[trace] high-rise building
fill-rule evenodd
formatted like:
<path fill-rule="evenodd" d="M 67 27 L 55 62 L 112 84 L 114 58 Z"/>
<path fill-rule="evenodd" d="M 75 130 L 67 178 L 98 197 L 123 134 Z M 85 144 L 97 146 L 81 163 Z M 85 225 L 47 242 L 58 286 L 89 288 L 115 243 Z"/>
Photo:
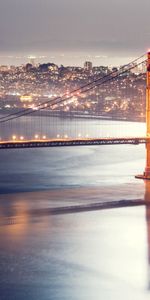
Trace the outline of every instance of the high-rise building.
<path fill-rule="evenodd" d="M 85 70 L 90 72 L 91 70 L 92 72 L 92 62 L 86 61 L 84 64 L 84 68 Z"/>

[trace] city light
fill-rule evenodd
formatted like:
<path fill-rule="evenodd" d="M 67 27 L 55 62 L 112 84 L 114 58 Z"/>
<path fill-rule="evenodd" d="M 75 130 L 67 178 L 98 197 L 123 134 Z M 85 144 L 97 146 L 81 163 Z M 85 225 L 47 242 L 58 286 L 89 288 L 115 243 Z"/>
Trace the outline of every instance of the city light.
<path fill-rule="evenodd" d="M 0 300 L 122 300 L 150 300 L 150 47 L 150 35 L 148 22 L 150 9 L 150 1 L 124 0 L 100 1 L 72 0 L 0 0 L 0 279 Z"/>
<path fill-rule="evenodd" d="M 16 135 L 13 135 L 12 138 L 12 140 L 16 140 Z"/>
<path fill-rule="evenodd" d="M 0 66 L 0 98 L 3 100 L 0 105 L 0 109 L 10 110 L 8 109 L 30 108 L 33 110 L 39 110 L 43 102 L 43 115 L 44 111 L 56 111 L 60 116 L 63 112 L 74 115 L 76 114 L 85 115 L 99 115 L 103 114 L 111 118 L 114 113 L 117 118 L 121 113 L 123 118 L 129 120 L 131 117 L 138 121 L 144 121 L 145 115 L 145 107 L 144 94 L 146 78 L 146 66 L 145 62 L 119 77 L 122 78 L 110 82 L 100 87 L 93 86 L 93 88 L 87 92 L 81 93 L 81 91 L 77 88 L 87 83 L 89 79 L 89 70 L 92 77 L 97 76 L 101 78 L 111 72 L 113 68 L 106 66 L 93 66 L 91 61 L 86 61 L 85 67 L 64 67 L 64 72 L 62 72 L 62 68 L 55 64 L 50 64 L 46 63 L 41 65 L 35 64 L 33 68 L 30 64 L 19 66 Z M 50 105 L 47 102 L 56 97 L 62 97 L 65 99 L 59 103 L 54 103 Z M 139 109 L 139 103 L 141 103 L 141 109 L 144 113 L 141 116 Z M 34 61 L 34 56 L 30 56 L 33 64 Z M 3 72 L 7 72 L 7 76 L 3 76 Z M 133 98 L 131 88 L 134 92 L 134 96 Z M 49 81 L 51 81 L 51 87 L 50 89 Z"/>
<path fill-rule="evenodd" d="M 37 133 L 34 137 L 36 138 L 34 139 L 38 139 L 39 137 L 39 135 Z"/>

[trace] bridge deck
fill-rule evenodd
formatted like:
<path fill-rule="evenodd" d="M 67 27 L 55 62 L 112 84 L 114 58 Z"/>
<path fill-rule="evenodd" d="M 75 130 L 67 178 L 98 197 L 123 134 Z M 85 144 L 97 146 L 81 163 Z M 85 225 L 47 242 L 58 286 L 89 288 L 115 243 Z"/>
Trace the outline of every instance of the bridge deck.
<path fill-rule="evenodd" d="M 41 140 L 37 140 L 11 141 L 1 141 L 0 144 L 0 149 L 10 149 L 27 148 L 31 148 L 50 147 L 73 146 L 77 146 L 96 145 L 112 145 L 131 144 L 135 145 L 139 144 L 143 144 L 149 142 L 150 142 L 150 138 L 144 137 L 130 137 L 118 138 L 114 137 L 116 138 L 88 138 L 68 139 L 55 139 Z"/>

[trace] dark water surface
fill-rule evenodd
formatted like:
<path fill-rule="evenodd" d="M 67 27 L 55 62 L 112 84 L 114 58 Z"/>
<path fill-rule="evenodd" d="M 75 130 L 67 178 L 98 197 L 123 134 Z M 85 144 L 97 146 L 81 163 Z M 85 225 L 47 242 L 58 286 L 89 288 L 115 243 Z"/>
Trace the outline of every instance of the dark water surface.
<path fill-rule="evenodd" d="M 86 211 L 86 209 L 80 214 L 75 208 L 72 213 L 63 213 L 63 207 L 92 205 L 96 203 L 119 200 L 150 199 L 150 184 L 134 178 L 134 174 L 142 173 L 145 166 L 145 145 L 127 146 L 102 146 L 46 149 L 12 150 L 1 150 L 0 155 L 0 282 L 0 300 L 60 300 L 117 300 L 148 300 L 150 296 L 150 225 L 149 221 L 150 211 L 145 206 L 94 211 Z M 59 209 L 59 214 L 52 214 L 50 209 Z"/>

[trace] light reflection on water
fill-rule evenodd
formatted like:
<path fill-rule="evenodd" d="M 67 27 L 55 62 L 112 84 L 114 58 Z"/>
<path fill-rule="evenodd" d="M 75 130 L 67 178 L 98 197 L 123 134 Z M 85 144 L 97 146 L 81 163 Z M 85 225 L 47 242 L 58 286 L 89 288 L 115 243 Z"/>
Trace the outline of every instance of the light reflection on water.
<path fill-rule="evenodd" d="M 146 216 L 149 214 L 149 207 L 147 210 L 143 207 L 127 208 L 86 213 L 54 216 L 50 215 L 32 216 L 31 212 L 22 199 L 21 206 L 18 199 L 18 205 L 20 205 L 20 214 L 17 209 L 17 216 L 9 219 L 0 229 L 1 243 L 0 248 L 1 262 L 0 266 L 1 284 L 0 282 L 1 295 L 5 295 L 7 299 L 26 299 L 28 294 L 28 299 L 62 299 L 92 299 L 99 299 L 99 294 L 104 299 L 120 299 L 134 299 L 145 300 L 149 299 L 149 273 L 150 267 L 148 258 L 150 250 L 150 244 L 146 242 L 150 240 L 150 226 L 149 221 Z M 9 294 L 10 286 L 12 292 Z"/>
<path fill-rule="evenodd" d="M 41 139 L 44 135 L 48 138 L 63 138 L 68 137 L 72 138 L 83 137 L 127 137 L 145 136 L 146 131 L 146 127 L 145 123 L 131 122 L 116 121 L 114 120 L 110 121 L 106 120 L 78 118 L 68 118 L 48 117 L 50 116 L 40 118 L 40 116 L 35 116 L 33 117 L 27 116 L 9 122 L 0 124 L 0 136 L 2 140 L 6 140 L 11 139 L 15 135 L 17 139 L 22 136 L 26 139 L 34 139 L 36 135 Z"/>
<path fill-rule="evenodd" d="M 145 149 L 144 145 L 132 146 L 118 146 L 82 147 L 72 148 L 1 151 L 0 156 L 1 169 L 0 174 L 0 277 L 0 299 L 15 300 L 56 300 L 92 300 L 102 299 L 107 300 L 145 300 L 149 300 L 150 266 L 150 207 L 143 207 L 123 208 L 77 213 L 53 215 L 46 212 L 51 208 L 58 208 L 68 206 L 91 204 L 95 203 L 128 199 L 141 199 L 150 200 L 150 183 L 135 179 L 134 175 L 143 172 L 145 165 Z"/>

